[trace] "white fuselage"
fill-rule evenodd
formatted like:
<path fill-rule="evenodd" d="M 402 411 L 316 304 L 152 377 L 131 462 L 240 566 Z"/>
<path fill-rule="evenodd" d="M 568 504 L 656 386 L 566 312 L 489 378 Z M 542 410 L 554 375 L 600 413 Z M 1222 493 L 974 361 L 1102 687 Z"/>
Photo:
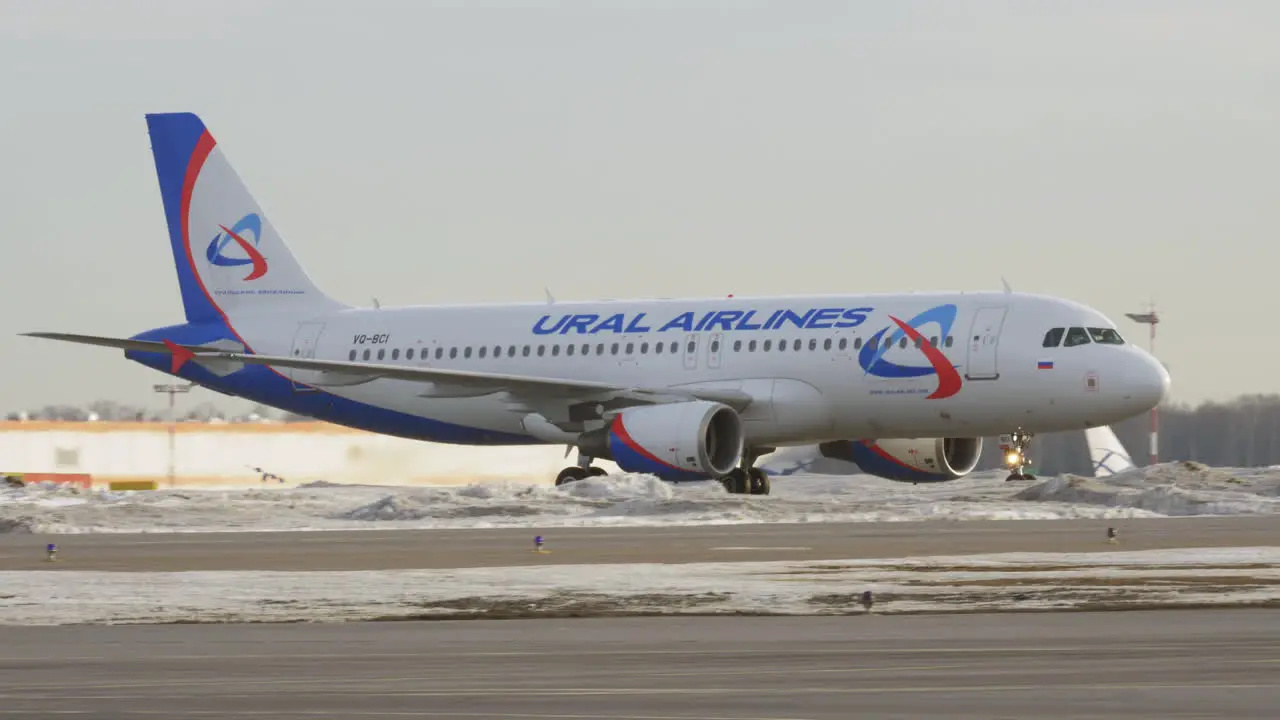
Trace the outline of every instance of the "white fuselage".
<path fill-rule="evenodd" d="M 743 415 L 747 440 L 751 445 L 775 446 L 854 438 L 989 436 L 1022 428 L 1034 433 L 1105 425 L 1151 409 L 1167 391 L 1168 374 L 1149 354 L 1130 343 L 1043 347 L 1046 331 L 1054 327 L 1115 328 L 1102 314 L 1067 300 L 1017 293 L 914 294 L 779 298 L 744 298 L 338 310 L 309 317 L 246 314 L 228 319 L 255 353 L 605 382 L 645 388 L 694 387 L 738 389 L 754 399 Z M 504 393 L 389 379 L 354 379 L 350 386 L 316 371 L 281 368 L 301 389 L 318 384 L 327 392 L 359 403 L 467 427 L 547 442 L 569 442 L 569 437 L 532 421 L 529 405 Z M 959 384 L 948 397 L 932 397 L 944 383 L 922 350 L 890 318 L 905 321 L 946 304 L 955 306 L 954 321 L 946 334 L 940 323 L 927 319 L 917 327 L 924 343 L 932 344 L 956 368 Z M 878 360 L 928 373 L 910 378 L 867 372 L 867 342 L 887 328 L 879 337 L 893 342 Z"/>

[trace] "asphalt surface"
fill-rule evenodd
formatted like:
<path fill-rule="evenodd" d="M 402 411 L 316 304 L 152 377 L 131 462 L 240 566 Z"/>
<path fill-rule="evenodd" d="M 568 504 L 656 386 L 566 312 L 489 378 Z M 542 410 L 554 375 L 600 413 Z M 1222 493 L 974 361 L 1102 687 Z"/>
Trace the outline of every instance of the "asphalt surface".
<path fill-rule="evenodd" d="M 362 623 L 331 625 L 100 626 L 0 628 L 0 717 L 173 718 L 365 718 L 645 720 L 818 720 L 878 717 L 1015 718 L 1275 718 L 1280 699 L 1280 610 L 1236 610 L 910 617 L 698 618 Z"/>
<path fill-rule="evenodd" d="M 741 560 L 818 560 L 1016 552 L 1081 552 L 1202 547 L 1280 546 L 1280 517 L 1190 517 L 1173 519 L 923 522 L 899 523 L 830 523 L 628 528 L 543 528 L 484 530 L 407 530 L 186 534 L 0 535 L 0 570 L 184 571 L 189 570 L 358 570 L 493 567 L 571 563 L 714 562 Z M 532 554 L 534 535 L 543 535 L 550 554 Z M 45 543 L 58 544 L 58 563 L 45 562 Z M 1119 545 L 1106 544 L 1107 527 L 1119 530 Z"/>

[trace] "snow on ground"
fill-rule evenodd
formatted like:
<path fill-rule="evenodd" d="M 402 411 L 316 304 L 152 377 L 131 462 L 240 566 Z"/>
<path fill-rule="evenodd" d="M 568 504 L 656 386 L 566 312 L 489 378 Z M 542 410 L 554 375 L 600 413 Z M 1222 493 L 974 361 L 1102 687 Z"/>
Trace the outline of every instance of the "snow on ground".
<path fill-rule="evenodd" d="M 1125 518 L 1194 515 L 1280 515 L 1280 469 L 1222 470 L 1189 463 L 1168 463 L 1102 479 L 1066 476 L 1028 483 L 1005 483 L 1003 473 L 977 473 L 954 482 L 915 485 L 866 476 L 797 475 L 775 478 L 772 496 L 760 497 L 729 495 L 716 483 L 672 485 L 645 475 L 623 474 L 584 480 L 562 487 L 512 482 L 446 487 L 314 484 L 229 489 L 179 489 L 138 492 L 85 491 L 53 485 L 0 489 L 0 533 L 203 532 L 289 530 L 614 526 L 1009 519 Z"/>
<path fill-rule="evenodd" d="M 800 615 L 861 613 L 860 594 L 870 589 L 876 613 L 1051 610 L 1200 605 L 1231 606 L 1280 603 L 1280 547 L 1060 554 L 1014 554 L 845 561 L 587 565 L 360 572 L 193 572 L 159 573 L 52 571 L 0 572 L 0 624 L 347 621 L 373 619 L 747 613 Z"/>

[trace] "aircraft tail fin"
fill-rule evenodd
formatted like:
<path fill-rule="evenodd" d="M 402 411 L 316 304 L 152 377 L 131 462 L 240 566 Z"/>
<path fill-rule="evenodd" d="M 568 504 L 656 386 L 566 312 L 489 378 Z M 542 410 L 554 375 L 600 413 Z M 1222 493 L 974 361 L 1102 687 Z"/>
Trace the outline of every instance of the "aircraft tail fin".
<path fill-rule="evenodd" d="M 1136 467 L 1129 454 L 1112 429 L 1108 426 L 1086 428 L 1085 433 L 1095 477 L 1106 477 L 1130 470 Z"/>
<path fill-rule="evenodd" d="M 345 307 L 320 291 L 307 275 L 229 163 L 201 119 L 192 113 L 147 114 L 146 119 L 186 316 L 190 323 L 226 321 L 237 316 L 274 311 L 323 311 Z"/>

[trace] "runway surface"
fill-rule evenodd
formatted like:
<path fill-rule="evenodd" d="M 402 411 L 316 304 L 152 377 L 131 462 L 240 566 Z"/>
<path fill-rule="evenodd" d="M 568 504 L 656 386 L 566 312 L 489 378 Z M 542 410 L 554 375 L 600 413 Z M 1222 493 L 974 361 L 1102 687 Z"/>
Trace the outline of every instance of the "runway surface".
<path fill-rule="evenodd" d="M 678 563 L 747 560 L 815 560 L 1025 552 L 1081 552 L 1152 549 L 1280 546 L 1280 522 L 1273 516 L 1101 520 L 782 524 L 682 527 L 349 531 L 252 533 L 58 535 L 0 534 L 0 570 L 188 571 L 193 570 L 357 570 L 419 569 L 598 563 Z M 45 543 L 57 543 L 59 560 L 55 563 L 44 562 Z M 549 554 L 530 553 L 536 534 L 544 535 Z M 1106 528 L 1119 530 L 1119 546 L 1105 543 Z"/>
<path fill-rule="evenodd" d="M 1280 693 L 1280 610 L 1239 610 L 922 617 L 696 618 L 193 626 L 0 628 L 0 716 L 32 717 L 65 713 L 107 718 L 162 717 L 389 718 L 521 720 L 816 720 L 876 717 L 1019 718 L 1273 718 Z"/>

